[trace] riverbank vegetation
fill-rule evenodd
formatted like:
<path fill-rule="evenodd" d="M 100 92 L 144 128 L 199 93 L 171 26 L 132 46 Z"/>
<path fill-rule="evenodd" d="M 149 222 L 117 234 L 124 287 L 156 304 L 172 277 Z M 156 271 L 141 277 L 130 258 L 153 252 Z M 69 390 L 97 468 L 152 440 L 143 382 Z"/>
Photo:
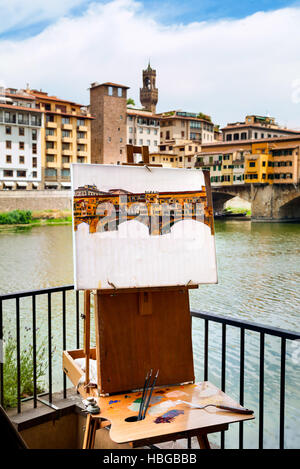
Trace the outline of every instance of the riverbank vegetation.
<path fill-rule="evenodd" d="M 17 359 L 17 351 L 16 340 L 10 336 L 4 343 L 4 357 L 3 378 L 4 400 L 4 408 L 6 409 L 16 407 L 18 402 L 17 390 L 17 386 L 16 386 L 18 374 Z M 20 354 L 20 396 L 24 398 L 32 396 L 34 392 L 33 377 L 33 347 L 30 343 Z M 47 365 L 45 358 L 46 347 L 43 343 L 36 349 L 36 371 L 37 393 L 40 393 L 44 391 L 43 379 L 46 373 Z"/>
<path fill-rule="evenodd" d="M 31 225 L 35 226 L 42 225 L 70 224 L 71 224 L 72 220 L 71 210 L 46 210 L 40 211 L 18 210 L 13 211 L 0 213 L 0 230 L 2 230 L 13 225 L 18 226 L 25 226 Z"/>

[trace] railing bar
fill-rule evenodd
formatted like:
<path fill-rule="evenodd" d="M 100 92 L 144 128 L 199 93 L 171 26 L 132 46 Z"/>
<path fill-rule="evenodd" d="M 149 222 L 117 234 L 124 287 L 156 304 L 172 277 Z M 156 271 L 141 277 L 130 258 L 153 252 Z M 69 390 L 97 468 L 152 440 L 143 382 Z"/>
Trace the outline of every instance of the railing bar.
<path fill-rule="evenodd" d="M 241 405 L 243 406 L 244 404 L 244 381 L 245 349 L 245 329 L 241 327 L 240 332 L 240 391 L 239 400 Z M 239 449 L 243 449 L 243 441 L 244 431 L 243 422 L 239 422 Z"/>
<path fill-rule="evenodd" d="M 264 422 L 264 353 L 265 337 L 264 333 L 260 333 L 260 359 L 259 382 L 259 449 L 263 449 L 263 444 Z"/>
<path fill-rule="evenodd" d="M 52 333 L 51 312 L 51 294 L 52 293 L 48 292 L 48 370 L 49 390 L 49 402 L 52 403 L 52 339 L 51 335 Z"/>
<path fill-rule="evenodd" d="M 221 389 L 224 393 L 225 392 L 226 382 L 226 324 L 222 323 L 222 351 L 221 380 Z M 223 430 L 221 433 L 221 449 L 224 449 L 225 445 L 225 433 Z"/>
<path fill-rule="evenodd" d="M 79 296 L 79 292 L 77 289 L 76 294 L 76 346 L 78 350 L 80 347 L 80 328 L 79 304 L 80 299 Z"/>
<path fill-rule="evenodd" d="M 205 319 L 205 328 L 204 347 L 204 381 L 208 381 L 208 340 L 209 326 L 208 321 L 209 320 Z"/>
<path fill-rule="evenodd" d="M 13 293 L 9 293 L 0 295 L 0 299 L 5 300 L 20 298 L 31 296 L 34 294 L 37 295 L 41 295 L 49 293 L 61 292 L 61 291 L 65 290 L 65 291 L 74 289 L 74 285 L 66 285 L 64 286 L 47 288 L 43 289 L 34 290 L 17 292 Z"/>
<path fill-rule="evenodd" d="M 0 299 L 0 333 L 1 347 L 1 351 L 0 370 L 0 401 L 2 408 L 4 405 L 4 379 L 3 371 L 4 353 L 3 334 L 3 308 L 2 299 Z"/>
<path fill-rule="evenodd" d="M 281 352 L 280 385 L 280 434 L 279 439 L 280 445 L 280 449 L 284 449 L 284 442 L 285 420 L 285 378 L 286 356 L 286 340 L 282 338 L 281 343 Z"/>
<path fill-rule="evenodd" d="M 206 319 L 214 322 L 223 323 L 227 325 L 241 328 L 242 327 L 246 329 L 261 333 L 265 333 L 271 335 L 281 337 L 292 340 L 300 339 L 300 333 L 272 327 L 270 327 L 248 321 L 238 319 L 238 320 L 233 319 L 226 316 L 220 316 L 210 313 L 193 310 L 191 312 L 192 316 L 197 318 Z"/>
<path fill-rule="evenodd" d="M 66 348 L 66 293 L 64 290 L 62 293 L 62 309 L 63 329 L 63 349 L 65 352 Z M 63 397 L 65 398 L 67 397 L 66 384 L 66 375 L 63 371 Z"/>
<path fill-rule="evenodd" d="M 16 341 L 17 363 L 17 412 L 21 414 L 21 375 L 20 346 L 20 300 L 17 296 L 16 301 Z"/>
<path fill-rule="evenodd" d="M 38 407 L 37 406 L 37 374 L 36 353 L 36 298 L 34 294 L 32 297 L 32 314 L 33 344 L 33 392 L 34 408 Z"/>

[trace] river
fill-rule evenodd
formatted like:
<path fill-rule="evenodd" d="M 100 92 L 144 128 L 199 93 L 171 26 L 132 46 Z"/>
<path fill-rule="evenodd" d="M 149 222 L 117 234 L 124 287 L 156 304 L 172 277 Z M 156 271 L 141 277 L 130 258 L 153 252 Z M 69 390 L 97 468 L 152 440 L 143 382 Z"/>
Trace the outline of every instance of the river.
<path fill-rule="evenodd" d="M 197 309 L 299 332 L 300 296 L 299 282 L 300 276 L 300 224 L 254 223 L 247 221 L 221 221 L 216 223 L 216 241 L 219 285 L 203 285 L 197 290 L 192 290 L 190 294 L 191 307 Z M 72 226 L 42 226 L 21 230 L 0 231 L 0 293 L 37 289 L 73 283 L 72 246 Z M 280 339 L 266 337 L 265 352 L 265 428 L 264 445 L 270 448 L 278 446 L 279 437 Z M 286 409 L 286 448 L 300 448 L 300 430 L 298 424 L 300 417 L 300 344 L 287 342 Z M 250 332 L 246 334 L 245 377 L 245 405 L 258 413 L 259 334 Z M 226 391 L 238 400 L 239 378 L 239 331 L 232 327 L 227 327 L 226 374 Z M 53 350 L 54 386 L 57 390 L 61 386 L 61 297 L 53 300 Z M 209 335 L 209 380 L 220 386 L 221 346 L 221 325 L 211 323 Z M 196 377 L 203 380 L 203 321 L 193 318 L 193 340 Z M 72 291 L 67 296 L 68 348 L 75 348 L 74 335 L 74 305 Z M 258 419 L 244 424 L 245 447 L 256 447 L 258 442 Z M 44 311 L 38 316 L 39 339 L 46 335 L 47 321 L 45 300 L 37 300 L 38 311 Z M 4 327 L 13 331 L 15 322 L 13 318 L 14 304 L 9 300 L 4 307 Z M 226 435 L 226 446 L 234 448 L 238 443 L 238 425 L 232 425 Z M 21 322 L 24 328 L 28 323 L 28 299 L 21 303 Z M 212 441 L 219 442 L 219 437 L 211 436 Z M 23 341 L 29 340 L 25 333 Z"/>

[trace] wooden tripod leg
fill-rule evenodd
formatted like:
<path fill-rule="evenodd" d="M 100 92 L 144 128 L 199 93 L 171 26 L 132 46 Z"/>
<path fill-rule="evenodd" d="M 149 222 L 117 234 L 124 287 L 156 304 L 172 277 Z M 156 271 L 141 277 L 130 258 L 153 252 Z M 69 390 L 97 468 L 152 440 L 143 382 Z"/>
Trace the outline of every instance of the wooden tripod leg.
<path fill-rule="evenodd" d="M 90 292 L 89 290 L 85 290 L 84 295 L 84 351 L 86 363 L 85 364 L 85 386 L 88 386 L 90 380 L 89 371 L 90 348 Z M 90 391 L 88 387 L 86 389 L 87 393 L 87 395 Z"/>
<path fill-rule="evenodd" d="M 96 432 L 99 426 L 99 419 L 93 418 L 91 414 L 88 414 L 87 416 L 85 433 L 84 438 L 83 445 L 83 449 L 92 449 L 94 448 Z"/>
<path fill-rule="evenodd" d="M 207 435 L 205 434 L 201 434 L 203 435 L 198 435 L 197 438 L 199 443 L 200 449 L 211 449 L 208 439 Z"/>

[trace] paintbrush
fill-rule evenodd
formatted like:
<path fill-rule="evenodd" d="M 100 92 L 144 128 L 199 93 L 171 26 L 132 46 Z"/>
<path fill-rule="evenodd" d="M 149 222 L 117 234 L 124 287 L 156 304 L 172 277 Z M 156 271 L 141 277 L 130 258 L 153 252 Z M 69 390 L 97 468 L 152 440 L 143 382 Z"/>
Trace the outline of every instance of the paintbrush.
<path fill-rule="evenodd" d="M 140 404 L 139 412 L 138 416 L 138 420 L 141 420 L 142 411 L 144 402 L 145 392 L 148 385 L 148 380 L 150 380 L 152 373 L 152 368 L 150 372 L 151 373 L 147 372 L 147 373 L 144 384 L 142 396 Z"/>
<path fill-rule="evenodd" d="M 194 404 L 186 401 L 181 400 L 177 402 L 180 402 L 186 404 L 195 409 L 204 409 L 210 406 L 223 410 L 226 410 L 235 413 L 244 414 L 249 415 L 254 413 L 254 411 L 249 409 L 231 406 L 224 405 L 220 404 L 208 404 L 203 406 Z"/>
<path fill-rule="evenodd" d="M 157 370 L 157 372 L 154 378 L 150 391 L 149 395 L 145 408 L 142 418 L 143 419 L 145 418 L 151 398 L 155 385 L 159 372 L 159 370 Z"/>

